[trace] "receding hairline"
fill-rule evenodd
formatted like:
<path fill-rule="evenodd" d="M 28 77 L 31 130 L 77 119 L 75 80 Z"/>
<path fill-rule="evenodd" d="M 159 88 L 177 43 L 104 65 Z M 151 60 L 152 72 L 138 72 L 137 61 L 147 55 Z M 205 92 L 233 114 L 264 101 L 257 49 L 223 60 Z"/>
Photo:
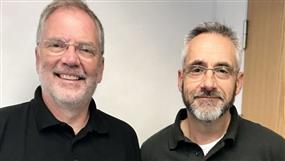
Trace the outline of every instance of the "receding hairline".
<path fill-rule="evenodd" d="M 202 34 L 211 34 L 211 33 L 223 36 L 224 37 L 229 39 L 233 45 L 235 50 L 235 61 L 237 66 L 237 70 L 240 70 L 241 60 L 241 51 L 239 43 L 239 40 L 235 32 L 229 27 L 225 25 L 221 24 L 217 22 L 205 22 L 201 24 L 200 24 L 194 28 L 187 34 L 184 40 L 184 46 L 182 52 L 182 66 L 183 68 L 188 51 L 189 46 L 188 45 L 194 38 Z"/>
<path fill-rule="evenodd" d="M 223 43 L 230 43 L 226 46 L 231 45 L 230 50 L 232 52 L 228 53 L 226 54 L 230 54 L 231 53 L 232 56 L 232 53 L 234 57 L 233 62 L 232 66 L 233 65 L 235 65 L 238 69 L 238 64 L 236 56 L 236 50 L 235 46 L 229 37 L 226 36 L 216 32 L 204 32 L 206 33 L 202 33 L 198 35 L 197 35 L 194 37 L 189 41 L 185 44 L 184 50 L 186 51 L 183 51 L 188 53 L 185 53 L 184 66 L 185 64 L 188 60 L 189 58 L 189 54 L 191 54 L 190 50 L 189 50 L 195 41 L 202 36 L 208 37 L 214 35 L 222 38 L 225 39 L 221 41 L 227 41 Z M 201 41 L 199 42 L 195 42 L 200 44 L 201 42 L 202 40 L 197 40 L 199 41 Z M 211 41 L 207 40 L 205 40 L 209 42 Z"/>

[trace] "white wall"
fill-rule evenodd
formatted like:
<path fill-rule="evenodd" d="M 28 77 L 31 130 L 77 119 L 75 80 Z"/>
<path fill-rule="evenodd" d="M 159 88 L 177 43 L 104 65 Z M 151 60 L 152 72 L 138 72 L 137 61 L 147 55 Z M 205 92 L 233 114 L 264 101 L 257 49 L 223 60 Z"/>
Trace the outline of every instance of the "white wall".
<path fill-rule="evenodd" d="M 242 32 L 242 23 L 246 16 L 246 1 L 232 2 L 224 2 L 206 0 L 202 1 L 180 1 L 173 0 L 169 1 L 111 1 L 89 2 L 90 6 L 101 20 L 105 29 L 106 38 L 105 63 L 105 68 L 103 81 L 98 87 L 94 95 L 98 108 L 127 122 L 133 126 L 138 135 L 140 143 L 160 129 L 172 123 L 179 108 L 184 107 L 177 87 L 177 70 L 180 65 L 180 55 L 183 44 L 184 35 L 199 23 L 205 21 L 216 20 L 231 25 L 240 35 Z M 34 53 L 36 29 L 40 13 L 44 6 L 49 2 L 25 1 L 21 1 L 5 1 L 1 2 L 1 70 L 0 103 L 1 107 L 18 103 L 30 100 L 33 96 L 34 90 L 39 83 L 37 75 L 35 71 L 35 62 Z M 241 97 L 236 100 L 239 111 L 241 107 Z"/>

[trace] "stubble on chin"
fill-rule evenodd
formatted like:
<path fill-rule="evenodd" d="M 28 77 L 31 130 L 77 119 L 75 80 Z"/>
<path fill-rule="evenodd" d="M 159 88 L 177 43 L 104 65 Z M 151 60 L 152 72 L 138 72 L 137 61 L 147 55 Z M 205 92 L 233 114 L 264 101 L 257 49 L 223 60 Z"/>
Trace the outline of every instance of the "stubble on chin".
<path fill-rule="evenodd" d="M 61 106 L 69 106 L 70 108 L 75 107 L 81 104 L 86 104 L 91 99 L 96 87 L 95 85 L 89 87 L 88 85 L 84 86 L 83 85 L 73 86 L 69 86 L 56 81 L 51 78 L 47 78 L 42 76 L 40 76 L 40 80 L 42 88 L 42 91 L 52 99 L 54 103 L 55 103 Z"/>

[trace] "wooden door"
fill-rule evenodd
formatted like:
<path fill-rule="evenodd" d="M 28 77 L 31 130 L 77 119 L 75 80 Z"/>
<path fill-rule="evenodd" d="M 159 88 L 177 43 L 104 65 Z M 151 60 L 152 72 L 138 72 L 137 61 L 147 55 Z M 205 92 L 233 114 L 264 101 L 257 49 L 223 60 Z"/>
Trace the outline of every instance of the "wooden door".
<path fill-rule="evenodd" d="M 264 1 L 254 0 L 248 0 L 248 32 L 247 47 L 245 51 L 245 76 L 243 92 L 242 113 L 243 117 L 261 124 L 273 130 L 281 135 L 285 138 L 285 62 L 285 5 L 284 0 L 268 0 Z"/>

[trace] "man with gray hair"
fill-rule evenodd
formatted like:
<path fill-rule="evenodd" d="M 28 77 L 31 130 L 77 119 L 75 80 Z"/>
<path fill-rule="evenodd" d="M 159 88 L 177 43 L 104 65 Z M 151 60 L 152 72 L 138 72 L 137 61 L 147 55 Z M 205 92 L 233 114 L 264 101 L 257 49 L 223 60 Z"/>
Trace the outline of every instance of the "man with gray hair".
<path fill-rule="evenodd" d="M 49 4 L 41 14 L 37 34 L 37 44 L 35 49 L 36 63 L 36 68 L 41 85 L 36 89 L 34 99 L 25 103 L 3 108 L 0 111 L 0 161 L 7 161 L 103 161 L 139 161 L 140 157 L 138 141 L 135 131 L 128 124 L 97 109 L 95 102 L 92 97 L 97 85 L 101 82 L 104 68 L 104 35 L 103 28 L 100 21 L 84 2 L 80 0 L 55 0 Z"/>
<path fill-rule="evenodd" d="M 282 137 L 268 129 L 260 125 L 244 119 L 239 116 L 233 103 L 236 95 L 240 92 L 243 82 L 243 74 L 240 70 L 240 50 L 238 38 L 231 28 L 216 22 L 206 22 L 194 28 L 186 37 L 182 57 L 182 66 L 178 73 L 178 86 L 182 96 L 183 101 L 186 107 L 179 111 L 176 118 L 175 123 L 163 129 L 144 142 L 141 149 L 142 161 L 196 161 L 200 160 L 209 161 L 285 161 L 285 141 Z"/>

